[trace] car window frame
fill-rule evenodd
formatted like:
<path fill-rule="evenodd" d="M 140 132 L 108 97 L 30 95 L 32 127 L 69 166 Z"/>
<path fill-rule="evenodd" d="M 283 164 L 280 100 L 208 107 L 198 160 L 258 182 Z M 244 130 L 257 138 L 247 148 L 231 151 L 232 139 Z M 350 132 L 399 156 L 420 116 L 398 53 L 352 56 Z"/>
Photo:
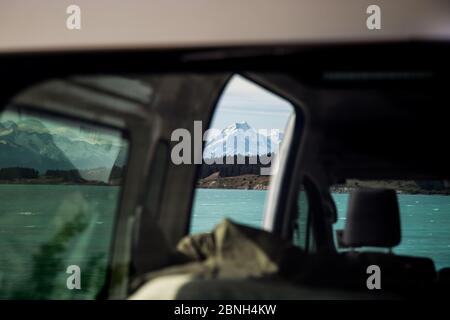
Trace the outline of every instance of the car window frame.
<path fill-rule="evenodd" d="M 107 263 L 105 267 L 105 278 L 104 282 L 97 293 L 94 299 L 101 299 L 108 295 L 107 293 L 111 280 L 114 262 L 113 260 L 115 241 L 119 220 L 125 195 L 125 185 L 128 181 L 129 165 L 129 160 L 132 153 L 133 141 L 129 130 L 125 127 L 120 127 L 86 118 L 48 109 L 43 106 L 35 105 L 31 105 L 20 103 L 14 103 L 15 97 L 20 95 L 23 93 L 21 92 L 11 98 L 8 103 L 0 108 L 0 112 L 2 113 L 10 108 L 13 110 L 24 110 L 28 113 L 37 116 L 47 117 L 53 121 L 57 121 L 61 120 L 61 122 L 67 121 L 70 123 L 81 123 L 120 133 L 120 138 L 126 140 L 128 144 L 127 149 L 127 164 L 123 173 L 123 176 L 116 207 L 114 215 L 113 226 L 111 230 L 111 237 L 109 240 L 109 249 L 107 253 Z M 22 91 L 26 94 L 27 87 Z"/>

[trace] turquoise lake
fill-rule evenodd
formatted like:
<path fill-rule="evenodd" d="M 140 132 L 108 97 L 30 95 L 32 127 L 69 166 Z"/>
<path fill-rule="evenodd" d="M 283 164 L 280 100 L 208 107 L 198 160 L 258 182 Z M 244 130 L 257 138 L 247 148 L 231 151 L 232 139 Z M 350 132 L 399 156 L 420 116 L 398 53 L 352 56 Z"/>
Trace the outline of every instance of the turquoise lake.
<path fill-rule="evenodd" d="M 18 298 L 29 299 L 94 299 L 105 280 L 106 268 L 110 250 L 116 210 L 120 195 L 119 187 L 67 185 L 0 185 L 0 299 Z M 438 269 L 450 265 L 450 196 L 428 195 L 407 195 L 399 194 L 403 237 L 402 243 L 393 251 L 398 254 L 432 257 Z M 191 232 L 209 231 L 226 216 L 238 222 L 257 227 L 261 227 L 267 191 L 245 190 L 197 189 L 195 197 Z M 79 265 L 82 271 L 81 290 L 67 290 L 66 283 L 68 276 L 65 269 L 70 265 Z M 335 228 L 343 228 L 345 223 L 345 214 L 348 194 L 333 194 L 340 214 Z"/>
<path fill-rule="evenodd" d="M 392 250 L 398 254 L 411 255 L 433 258 L 437 269 L 450 266 L 450 196 L 434 195 L 417 195 L 399 194 L 398 199 L 401 213 L 402 233 L 402 240 L 400 245 Z M 262 226 L 264 203 L 267 191 L 252 190 L 198 189 L 195 198 L 193 214 L 193 222 L 191 226 L 191 232 L 209 231 L 222 217 L 227 216 L 238 222 L 257 227 Z M 344 229 L 348 197 L 348 194 L 332 194 L 338 210 L 338 219 L 334 229 Z"/>

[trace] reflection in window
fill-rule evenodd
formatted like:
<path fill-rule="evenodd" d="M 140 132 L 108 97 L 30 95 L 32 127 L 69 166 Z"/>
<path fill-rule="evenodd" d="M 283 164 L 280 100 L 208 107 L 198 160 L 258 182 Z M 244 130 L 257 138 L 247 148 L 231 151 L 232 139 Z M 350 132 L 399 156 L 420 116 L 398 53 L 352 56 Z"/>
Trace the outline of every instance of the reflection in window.
<path fill-rule="evenodd" d="M 128 143 L 119 131 L 107 129 L 75 121 L 64 120 L 52 116 L 26 112 L 20 109 L 8 108 L 0 114 L 0 211 L 0 298 L 48 299 L 55 298 L 59 299 L 72 298 L 80 299 L 95 298 L 104 283 L 115 215 L 118 205 L 120 186 L 123 180 L 128 150 Z M 69 276 L 66 272 L 69 265 L 78 265 L 81 270 L 81 290 L 68 290 L 66 281 Z"/>

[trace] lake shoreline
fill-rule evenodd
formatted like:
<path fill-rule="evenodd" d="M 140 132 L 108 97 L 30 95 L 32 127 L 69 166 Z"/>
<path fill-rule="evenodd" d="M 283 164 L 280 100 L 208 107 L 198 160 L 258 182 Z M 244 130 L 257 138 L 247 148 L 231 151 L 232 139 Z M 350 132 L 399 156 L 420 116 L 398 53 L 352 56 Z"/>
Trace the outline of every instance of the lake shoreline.
<path fill-rule="evenodd" d="M 267 191 L 269 187 L 259 188 L 252 188 L 238 187 L 234 188 L 230 187 L 218 186 L 217 187 L 209 186 L 197 185 L 196 188 L 199 189 L 203 189 L 224 190 L 241 190 L 250 191 L 254 190 L 259 191 Z M 450 193 L 446 192 L 407 192 L 399 190 L 395 190 L 397 194 L 408 195 L 435 195 L 450 196 Z M 340 189 L 335 189 L 337 190 L 332 189 L 330 193 L 341 194 L 347 194 L 351 193 L 354 189 L 345 191 Z"/>
<path fill-rule="evenodd" d="M 112 184 L 101 182 L 86 182 L 80 183 L 68 181 L 59 181 L 55 180 L 55 181 L 50 180 L 46 181 L 40 180 L 35 180 L 32 179 L 28 180 L 18 180 L 14 181 L 6 180 L 0 180 L 0 185 L 61 185 L 76 186 L 74 185 L 81 186 L 95 186 L 116 187 L 122 185 L 120 184 Z"/>
<path fill-rule="evenodd" d="M 200 189 L 219 189 L 242 190 L 268 190 L 270 180 L 270 176 L 249 175 L 251 174 L 237 176 L 225 177 L 221 177 L 218 172 L 198 181 L 196 187 Z M 416 195 L 420 194 L 429 195 L 450 195 L 450 189 L 447 188 L 442 190 L 433 189 L 431 190 L 419 187 L 414 181 L 377 181 L 365 182 L 350 180 L 346 185 L 337 185 L 330 188 L 331 193 L 343 194 L 350 193 L 355 189 L 368 187 L 375 188 L 386 188 L 396 190 L 397 194 L 405 194 Z"/>

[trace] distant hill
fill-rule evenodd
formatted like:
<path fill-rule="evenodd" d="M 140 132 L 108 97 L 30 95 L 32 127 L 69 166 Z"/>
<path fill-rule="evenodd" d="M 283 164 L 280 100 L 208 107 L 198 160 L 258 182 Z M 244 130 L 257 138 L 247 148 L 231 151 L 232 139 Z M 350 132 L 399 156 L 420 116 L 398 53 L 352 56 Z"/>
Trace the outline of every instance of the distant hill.
<path fill-rule="evenodd" d="M 386 188 L 395 190 L 400 193 L 411 194 L 433 194 L 450 195 L 450 181 L 442 180 L 370 180 L 362 180 L 350 179 L 345 182 L 347 183 L 332 186 L 330 191 L 338 193 L 347 193 L 352 191 L 357 188 Z"/>
<path fill-rule="evenodd" d="M 16 124 L 10 120 L 5 123 L 0 123 L 0 168 L 15 167 L 25 167 L 32 168 L 41 172 L 53 168 L 69 170 L 75 168 L 61 149 L 57 147 L 51 134 L 37 121 L 22 121 Z"/>
<path fill-rule="evenodd" d="M 72 139 L 66 136 L 61 132 L 51 132 L 43 123 L 38 120 L 32 119 L 27 119 L 16 122 L 10 121 L 0 122 L 0 168 L 19 167 L 35 169 L 42 174 L 49 170 L 89 170 L 97 168 L 111 168 L 115 165 L 122 168 L 125 164 L 125 160 L 127 151 L 123 146 L 115 145 L 111 143 L 91 143 L 87 141 Z"/>

